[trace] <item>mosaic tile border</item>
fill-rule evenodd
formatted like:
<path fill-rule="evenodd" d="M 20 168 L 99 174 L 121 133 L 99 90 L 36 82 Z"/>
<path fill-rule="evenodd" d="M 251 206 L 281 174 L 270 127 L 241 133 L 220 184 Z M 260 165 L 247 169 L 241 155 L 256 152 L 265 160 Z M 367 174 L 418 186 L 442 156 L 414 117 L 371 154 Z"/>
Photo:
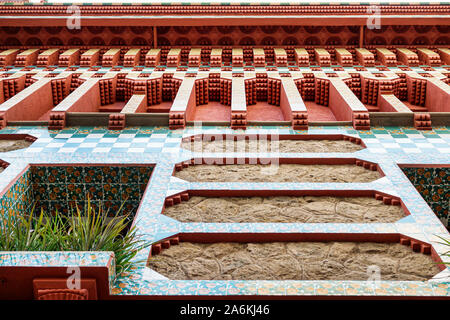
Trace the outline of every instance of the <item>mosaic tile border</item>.
<path fill-rule="evenodd" d="M 374 128 L 369 131 L 357 131 L 350 127 L 315 127 L 305 131 L 297 131 L 287 127 L 250 127 L 245 131 L 219 127 L 205 127 L 200 130 L 190 127 L 183 130 L 170 131 L 162 127 L 127 128 L 123 131 L 110 131 L 104 128 L 69 128 L 59 131 L 50 131 L 41 127 L 8 127 L 0 131 L 5 134 L 26 133 L 39 138 L 29 149 L 0 154 L 0 158 L 12 164 L 0 174 L 0 187 L 2 191 L 29 163 L 40 164 L 86 163 L 99 164 L 115 163 L 136 164 L 156 164 L 149 186 L 144 195 L 135 222 L 141 235 L 154 242 L 182 232 L 269 232 L 286 233 L 293 232 L 312 233 L 320 231 L 330 233 L 398 233 L 433 244 L 439 255 L 445 251 L 438 243 L 438 235 L 450 239 L 449 233 L 414 187 L 398 165 L 403 164 L 429 165 L 450 164 L 449 152 L 450 148 L 450 127 L 439 127 L 427 132 L 418 131 L 413 128 L 400 128 L 396 127 Z M 248 134 L 252 133 L 297 134 L 343 134 L 361 138 L 367 148 L 351 154 L 283 154 L 283 157 L 330 157 L 344 158 L 353 157 L 378 164 L 386 176 L 371 183 L 342 185 L 336 184 L 293 183 L 281 184 L 253 183 L 191 183 L 171 177 L 175 164 L 192 158 L 198 155 L 179 148 L 181 138 L 198 133 L 222 133 Z M 229 189 L 238 190 L 244 188 L 248 189 L 299 190 L 327 188 L 332 189 L 376 190 L 400 197 L 412 215 L 392 224 L 283 224 L 223 224 L 181 223 L 160 214 L 166 196 L 190 189 Z M 450 282 L 441 281 L 415 282 L 400 281 L 380 283 L 379 287 L 372 286 L 363 281 L 343 281 L 338 283 L 330 281 L 224 281 L 189 281 L 155 280 L 147 276 L 145 265 L 138 265 L 131 272 L 124 274 L 112 285 L 111 295 L 180 296 L 236 295 L 243 296 L 250 294 L 269 295 L 328 295 L 357 296 L 362 295 L 397 296 L 450 296 Z M 131 143 L 121 152 L 95 152 L 79 148 L 88 139 L 108 139 L 112 150 L 117 143 Z M 27 260 L 35 257 L 37 253 L 21 253 L 20 260 L 0 260 L 0 265 L 23 265 Z M 78 257 L 80 253 L 69 253 L 58 262 L 63 265 Z M 133 143 L 146 143 L 139 152 L 131 151 Z M 148 257 L 148 249 L 138 254 L 137 259 Z M 207 154 L 208 157 L 222 157 L 218 154 Z M 5 254 L 13 256 L 18 253 L 1 253 L 0 257 Z M 228 153 L 229 157 L 242 155 Z M 93 251 L 92 255 L 104 255 Z M 63 149 L 71 149 L 65 152 L 58 152 Z"/>
<path fill-rule="evenodd" d="M 443 224 L 448 226 L 448 221 L 450 201 L 450 167 L 424 167 L 420 168 L 408 167 L 404 166 L 402 170 L 424 199 L 433 210 L 443 223 Z"/>
<path fill-rule="evenodd" d="M 155 2 L 141 1 L 124 2 L 121 0 L 111 0 L 88 2 L 76 1 L 72 2 L 68 2 L 65 0 L 49 0 L 40 0 L 39 2 L 19 1 L 5 1 L 0 5 L 23 5 L 30 6 L 53 5 L 67 5 L 71 4 L 94 5 L 110 6 L 115 5 L 129 5 L 162 6 L 175 6 L 179 5 L 188 6 L 200 5 L 217 6 L 228 6 L 233 5 L 246 6 L 250 5 L 255 6 L 282 6 L 297 5 L 301 6 L 324 5 L 366 5 L 371 3 L 375 3 L 381 5 L 398 5 L 405 6 L 422 4 L 421 0 L 405 2 L 373 1 L 375 0 L 365 1 L 352 0 L 342 1 L 338 0 L 334 1 L 330 0 L 326 1 L 315 0 L 311 0 L 307 2 L 293 1 L 275 1 L 243 2 L 240 0 L 226 1 L 222 2 L 214 1 L 204 2 L 198 1 L 184 0 Z M 433 4 L 448 5 L 449 1 L 433 1 Z"/>

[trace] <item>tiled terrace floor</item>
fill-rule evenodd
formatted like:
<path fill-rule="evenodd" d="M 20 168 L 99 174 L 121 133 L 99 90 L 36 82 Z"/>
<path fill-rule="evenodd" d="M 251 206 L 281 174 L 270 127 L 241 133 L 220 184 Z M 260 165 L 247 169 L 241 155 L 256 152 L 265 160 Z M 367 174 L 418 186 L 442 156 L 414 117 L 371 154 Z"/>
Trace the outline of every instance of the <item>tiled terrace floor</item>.
<path fill-rule="evenodd" d="M 4 190 L 29 164 L 65 164 L 152 163 L 156 164 L 149 186 L 144 196 L 135 221 L 140 233 L 149 241 L 157 241 L 181 232 L 230 233 L 250 232 L 255 233 L 318 233 L 400 233 L 432 244 L 439 253 L 444 249 L 438 243 L 437 235 L 450 239 L 449 233 L 396 164 L 450 165 L 450 127 L 438 127 L 431 131 L 417 131 L 412 128 L 374 128 L 370 131 L 357 131 L 349 127 L 312 127 L 307 131 L 295 131 L 287 127 L 249 127 L 245 133 L 296 134 L 342 134 L 361 138 L 367 148 L 353 153 L 283 154 L 282 157 L 337 158 L 351 157 L 379 164 L 386 176 L 370 183 L 258 183 L 240 182 L 230 183 L 188 182 L 172 177 L 174 164 L 199 156 L 179 147 L 182 137 L 202 133 L 244 133 L 226 128 L 210 127 L 171 131 L 166 128 L 154 127 L 129 128 L 116 132 L 101 128 L 75 127 L 53 132 L 41 127 L 6 127 L 0 134 L 26 133 L 39 138 L 29 148 L 0 154 L 1 159 L 11 164 L 0 175 L 0 190 Z M 345 224 L 249 223 L 181 223 L 160 214 L 165 197 L 187 190 L 217 189 L 284 190 L 375 190 L 400 197 L 411 214 L 395 223 Z M 116 282 L 111 284 L 111 293 L 115 295 L 348 295 L 382 295 L 392 296 L 405 295 L 450 296 L 450 279 L 425 282 L 399 281 L 374 283 L 365 281 L 178 281 L 159 279 L 142 264 L 129 274 L 123 274 Z M 0 265 L 106 265 L 109 256 L 104 253 L 50 253 L 45 254 L 29 253 L 0 253 Z M 147 259 L 148 249 L 139 254 L 138 259 Z M 207 156 L 221 158 L 223 154 L 214 153 Z M 241 155 L 227 153 L 228 157 Z M 262 154 L 245 155 L 257 157 Z"/>

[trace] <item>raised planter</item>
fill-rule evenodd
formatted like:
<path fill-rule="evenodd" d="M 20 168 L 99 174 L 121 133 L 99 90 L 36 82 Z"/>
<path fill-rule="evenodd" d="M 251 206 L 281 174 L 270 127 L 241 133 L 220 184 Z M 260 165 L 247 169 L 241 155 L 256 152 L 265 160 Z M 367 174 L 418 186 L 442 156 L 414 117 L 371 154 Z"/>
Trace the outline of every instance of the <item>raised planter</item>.
<path fill-rule="evenodd" d="M 277 158 L 273 157 L 245 158 L 234 158 L 230 157 L 222 158 L 213 158 L 205 157 L 203 158 L 195 158 L 175 165 L 174 176 L 192 182 L 348 182 L 370 182 L 381 178 L 384 174 L 380 167 L 374 163 L 353 158 Z"/>
<path fill-rule="evenodd" d="M 352 137 L 340 134 L 314 135 L 315 134 L 299 135 L 258 134 L 202 134 L 183 138 L 181 147 L 192 151 L 199 152 L 251 152 L 302 153 L 306 152 L 310 153 L 341 152 L 356 152 L 366 147 L 360 138 Z"/>
<path fill-rule="evenodd" d="M 180 241 L 178 245 L 168 246 L 149 257 L 148 266 L 154 270 L 171 279 L 178 280 L 342 280 L 373 281 L 380 280 L 427 281 L 445 268 L 430 244 L 397 234 L 359 235 L 353 234 L 289 234 L 284 237 L 271 234 L 218 234 L 206 238 L 199 234 L 181 234 L 177 236 Z"/>
<path fill-rule="evenodd" d="M 224 223 L 241 223 L 246 222 L 257 223 L 393 223 L 408 215 L 409 211 L 400 199 L 391 195 L 371 190 L 190 190 L 166 198 L 163 214 L 182 222 Z"/>

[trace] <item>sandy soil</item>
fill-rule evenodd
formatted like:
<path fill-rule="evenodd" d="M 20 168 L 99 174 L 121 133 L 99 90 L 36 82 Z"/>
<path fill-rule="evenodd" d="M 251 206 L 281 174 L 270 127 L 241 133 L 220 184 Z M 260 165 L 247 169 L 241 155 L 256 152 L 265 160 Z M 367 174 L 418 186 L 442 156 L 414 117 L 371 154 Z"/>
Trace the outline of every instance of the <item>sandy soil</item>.
<path fill-rule="evenodd" d="M 24 140 L 0 140 L 0 152 L 7 152 L 15 150 L 22 149 L 29 147 L 32 143 Z"/>
<path fill-rule="evenodd" d="M 200 244 L 183 242 L 164 251 L 159 255 L 151 257 L 149 261 L 149 266 L 156 271 L 171 279 L 180 280 L 365 280 L 369 278 L 367 271 L 368 267 L 374 265 L 378 266 L 382 280 L 405 280 L 424 281 L 430 279 L 440 271 L 429 255 L 413 252 L 411 248 L 398 244 L 335 242 L 322 243 L 318 242 L 252 243 L 226 243 Z"/>
<path fill-rule="evenodd" d="M 298 164 L 264 165 L 254 165 L 194 165 L 184 169 L 175 173 L 175 176 L 184 180 L 194 182 L 244 182 L 328 182 L 370 182 L 380 178 L 380 174 L 376 171 L 371 171 L 355 165 L 302 165 Z"/>
<path fill-rule="evenodd" d="M 245 222 L 254 223 L 258 222 L 263 223 L 373 223 L 377 222 L 384 223 L 392 223 L 404 217 L 404 210 L 399 206 L 385 205 L 383 202 L 370 197 L 314 197 L 310 196 L 296 197 L 226 197 L 218 198 L 193 196 L 189 201 L 165 208 L 163 214 L 182 222 L 204 222 L 227 223 L 238 223 Z"/>
<path fill-rule="evenodd" d="M 305 153 L 333 153 L 335 152 L 344 153 L 355 152 L 364 148 L 349 141 L 339 140 L 291 140 L 267 141 L 260 141 L 256 140 L 250 141 L 223 141 L 203 142 L 183 142 L 181 146 L 186 149 L 198 152 L 258 152 Z"/>

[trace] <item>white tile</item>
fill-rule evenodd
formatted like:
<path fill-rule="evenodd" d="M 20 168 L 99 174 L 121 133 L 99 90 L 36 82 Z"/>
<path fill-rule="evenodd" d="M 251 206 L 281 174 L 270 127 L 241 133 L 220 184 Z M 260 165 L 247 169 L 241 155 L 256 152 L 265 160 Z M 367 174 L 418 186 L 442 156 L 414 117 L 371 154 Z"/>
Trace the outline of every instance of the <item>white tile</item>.
<path fill-rule="evenodd" d="M 63 146 L 64 146 L 65 143 L 50 143 L 45 147 L 50 148 L 59 148 Z"/>
<path fill-rule="evenodd" d="M 383 148 L 369 148 L 370 152 L 373 153 L 387 153 L 387 151 Z"/>
<path fill-rule="evenodd" d="M 437 148 L 437 150 L 441 153 L 450 153 L 450 148 Z"/>
<path fill-rule="evenodd" d="M 151 143 L 148 143 L 147 146 L 149 148 L 162 148 L 164 145 L 164 143 L 160 143 L 155 142 Z"/>
<path fill-rule="evenodd" d="M 114 143 L 113 147 L 116 148 L 127 148 L 132 144 L 128 142 L 126 143 Z"/>
<path fill-rule="evenodd" d="M 167 134 L 151 134 L 151 138 L 166 138 L 167 136 Z"/>
<path fill-rule="evenodd" d="M 367 139 L 363 139 L 364 143 L 367 144 L 378 144 L 381 142 L 377 139 L 373 138 L 369 138 Z"/>
<path fill-rule="evenodd" d="M 406 153 L 421 153 L 422 151 L 420 149 L 416 148 L 403 148 L 403 151 Z"/>
<path fill-rule="evenodd" d="M 53 138 L 39 138 L 38 141 L 40 143 L 45 143 L 52 142 L 53 140 Z"/>
<path fill-rule="evenodd" d="M 133 139 L 133 143 L 145 143 L 149 142 L 150 138 L 146 138 L 138 137 L 140 138 L 135 138 Z"/>
<path fill-rule="evenodd" d="M 420 148 L 434 148 L 434 146 L 430 143 L 415 143 L 416 146 Z"/>
<path fill-rule="evenodd" d="M 81 148 L 94 148 L 96 147 L 98 143 L 94 142 L 85 142 L 87 143 L 82 143 L 78 146 Z"/>
<path fill-rule="evenodd" d="M 40 147 L 41 148 L 33 148 L 31 147 L 27 149 L 26 148 L 25 152 L 30 153 L 37 153 L 41 152 L 44 148 Z"/>
<path fill-rule="evenodd" d="M 105 134 L 88 134 L 87 138 L 102 138 L 104 135 Z"/>
<path fill-rule="evenodd" d="M 400 148 L 400 145 L 396 143 L 382 143 L 383 147 L 386 148 Z"/>
<path fill-rule="evenodd" d="M 163 148 L 162 152 L 172 153 L 176 152 L 178 152 L 181 150 L 178 148 Z"/>
<path fill-rule="evenodd" d="M 393 139 L 397 142 L 395 143 L 405 144 L 409 143 L 413 143 L 412 140 L 411 140 L 408 138 L 395 138 L 397 139 Z"/>
<path fill-rule="evenodd" d="M 136 134 L 121 134 L 120 133 L 119 138 L 134 138 Z"/>
<path fill-rule="evenodd" d="M 177 143 L 181 141 L 181 138 L 167 138 L 165 141 L 168 143 Z"/>
<path fill-rule="evenodd" d="M 102 143 L 113 143 L 117 141 L 117 138 L 101 138 L 100 141 Z"/>
<path fill-rule="evenodd" d="M 70 138 L 73 134 L 57 134 L 55 137 L 55 139 L 66 139 Z"/>
<path fill-rule="evenodd" d="M 405 135 L 409 138 L 423 138 L 425 137 L 421 134 L 407 134 Z"/>
<path fill-rule="evenodd" d="M 145 148 L 129 148 L 127 152 L 130 152 L 128 153 L 132 152 L 141 153 L 145 151 Z"/>
<path fill-rule="evenodd" d="M 69 138 L 67 141 L 67 143 L 81 143 L 86 139 L 84 138 Z"/>
<path fill-rule="evenodd" d="M 106 153 L 110 151 L 112 149 L 108 147 L 101 147 L 99 148 L 92 149 L 94 150 L 91 152 L 96 153 Z"/>
<path fill-rule="evenodd" d="M 76 151 L 78 149 L 76 148 L 62 148 L 58 150 L 58 153 L 72 153 Z"/>
<path fill-rule="evenodd" d="M 443 139 L 439 138 L 427 138 L 427 140 L 431 143 L 445 143 L 447 142 Z"/>

